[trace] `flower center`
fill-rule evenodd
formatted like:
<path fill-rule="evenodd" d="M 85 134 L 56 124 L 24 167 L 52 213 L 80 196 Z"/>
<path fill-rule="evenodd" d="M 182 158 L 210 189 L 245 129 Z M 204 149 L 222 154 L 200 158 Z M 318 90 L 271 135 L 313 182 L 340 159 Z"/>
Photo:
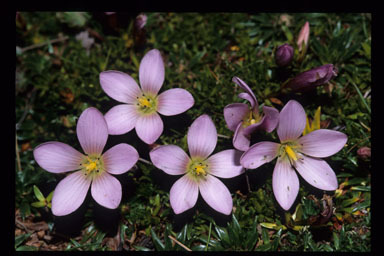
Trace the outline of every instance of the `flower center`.
<path fill-rule="evenodd" d="M 82 170 L 83 171 L 85 176 L 89 176 L 89 175 L 93 176 L 97 174 L 99 174 L 104 171 L 104 164 L 102 158 L 98 155 L 89 155 L 87 156 L 86 156 L 80 165 Z"/>
<path fill-rule="evenodd" d="M 295 142 L 285 142 L 280 145 L 279 152 L 279 157 L 284 158 L 288 158 L 288 159 L 292 165 L 295 164 L 293 163 L 299 159 L 298 155 L 299 145 Z"/>
<path fill-rule="evenodd" d="M 204 163 L 206 162 L 199 159 L 195 159 L 191 160 L 187 168 L 187 172 L 195 179 L 198 179 L 203 178 L 209 173 L 208 164 Z"/>
<path fill-rule="evenodd" d="M 248 112 L 250 113 L 249 114 L 245 116 L 243 120 L 243 124 L 242 124 L 244 128 L 245 128 L 253 124 L 257 123 L 261 120 L 262 116 L 257 113 L 255 114 L 252 110 Z"/>
<path fill-rule="evenodd" d="M 138 97 L 137 98 L 136 106 L 137 106 L 139 111 L 142 113 L 147 114 L 155 112 L 157 108 L 157 99 L 154 97 L 147 95 L 142 94 L 142 96 Z"/>

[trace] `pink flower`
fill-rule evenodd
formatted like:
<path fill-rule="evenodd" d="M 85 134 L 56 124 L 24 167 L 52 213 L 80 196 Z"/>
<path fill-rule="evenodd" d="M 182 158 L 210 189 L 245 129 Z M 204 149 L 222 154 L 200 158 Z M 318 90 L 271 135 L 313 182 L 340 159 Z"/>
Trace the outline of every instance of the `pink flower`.
<path fill-rule="evenodd" d="M 301 29 L 298 36 L 297 43 L 299 51 L 302 51 L 304 45 L 305 50 L 307 48 L 308 44 L 310 31 L 309 22 L 307 21 Z"/>
<path fill-rule="evenodd" d="M 105 114 L 109 134 L 114 135 L 124 134 L 135 128 L 138 137 L 147 144 L 152 144 L 159 138 L 163 130 L 163 123 L 158 113 L 167 116 L 177 115 L 186 111 L 194 105 L 194 100 L 191 94 L 186 90 L 179 88 L 175 88 L 167 90 L 158 95 L 158 93 L 164 81 L 165 70 L 163 60 L 160 53 L 156 48 L 148 52 L 143 58 L 140 64 L 139 71 L 140 88 L 134 79 L 130 76 L 124 73 L 117 71 L 105 71 L 100 74 L 100 83 L 102 88 L 107 95 L 117 101 L 124 103 L 113 107 Z"/>
<path fill-rule="evenodd" d="M 240 156 L 240 152 L 233 149 L 225 150 L 210 156 L 216 147 L 217 139 L 217 132 L 213 122 L 209 116 L 205 114 L 196 119 L 192 124 L 188 132 L 187 139 L 190 157 L 179 147 L 175 145 L 165 145 L 157 147 L 150 152 L 150 157 L 153 164 L 158 168 L 171 175 L 184 175 L 175 182 L 170 191 L 170 200 L 171 206 L 176 214 L 181 213 L 193 207 L 196 203 L 200 191 L 202 197 L 211 207 L 217 211 L 227 215 L 231 213 L 233 204 L 231 194 L 227 188 L 216 176 L 222 178 L 231 178 L 241 174 L 245 171 L 239 162 Z"/>
<path fill-rule="evenodd" d="M 341 132 L 325 129 L 319 129 L 300 137 L 306 125 L 306 116 L 303 107 L 296 101 L 290 100 L 280 112 L 278 129 L 277 127 L 277 133 L 281 144 L 273 142 L 260 142 L 253 145 L 242 156 L 240 161 L 244 168 L 254 169 L 278 157 L 272 176 L 272 185 L 274 194 L 277 201 L 284 210 L 288 210 L 292 205 L 299 191 L 299 180 L 295 170 L 311 185 L 319 189 L 330 191 L 338 189 L 338 182 L 335 174 L 331 167 L 321 158 L 328 157 L 336 153 L 343 148 L 347 141 L 347 136 Z"/>
<path fill-rule="evenodd" d="M 259 106 L 255 95 L 246 83 L 237 77 L 233 77 L 232 81 L 241 87 L 245 92 L 240 93 L 238 96 L 243 99 L 248 100 L 251 105 L 251 109 L 247 104 L 241 103 L 235 103 L 227 105 L 224 109 L 224 117 L 227 125 L 230 130 L 235 132 L 233 139 L 233 144 L 235 148 L 242 151 L 246 151 L 250 145 L 250 138 L 252 133 L 260 129 L 268 131 L 266 132 L 271 132 L 277 127 L 279 113 L 278 110 L 272 107 L 264 106 L 263 109 L 263 113 L 259 113 Z"/>
<path fill-rule="evenodd" d="M 41 144 L 35 148 L 33 152 L 36 162 L 45 170 L 52 173 L 61 173 L 74 171 L 59 182 L 54 192 L 52 200 L 52 211 L 54 215 L 59 216 L 70 214 L 80 207 L 86 196 L 89 188 L 91 185 L 91 194 L 97 203 L 107 208 L 114 209 L 118 207 L 120 203 L 122 195 L 122 190 L 120 182 L 110 174 L 118 175 L 126 172 L 133 167 L 138 160 L 139 156 L 135 148 L 127 144 L 123 143 L 114 146 L 102 154 L 105 145 L 107 141 L 108 135 L 107 125 L 101 112 L 96 109 L 91 107 L 83 111 L 78 121 L 77 128 L 77 135 L 81 146 L 85 153 L 84 155 L 72 147 L 64 143 L 53 141 Z"/>

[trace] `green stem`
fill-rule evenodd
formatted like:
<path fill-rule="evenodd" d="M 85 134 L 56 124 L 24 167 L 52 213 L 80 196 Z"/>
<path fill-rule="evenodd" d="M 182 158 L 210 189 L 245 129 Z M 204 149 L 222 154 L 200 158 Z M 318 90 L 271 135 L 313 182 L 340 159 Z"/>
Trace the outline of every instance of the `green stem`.
<path fill-rule="evenodd" d="M 212 222 L 210 222 L 209 231 L 207 242 L 207 244 L 205 250 L 206 251 L 208 251 L 209 241 L 210 243 L 211 230 L 212 226 Z"/>

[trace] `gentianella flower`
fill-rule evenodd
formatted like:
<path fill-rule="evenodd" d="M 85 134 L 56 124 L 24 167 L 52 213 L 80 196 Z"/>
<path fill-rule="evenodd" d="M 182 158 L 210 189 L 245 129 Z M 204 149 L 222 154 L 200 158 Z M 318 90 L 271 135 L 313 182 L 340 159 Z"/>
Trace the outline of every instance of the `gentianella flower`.
<path fill-rule="evenodd" d="M 147 52 L 140 63 L 139 72 L 140 88 L 134 79 L 130 76 L 122 72 L 110 70 L 106 71 L 100 73 L 100 83 L 102 88 L 107 95 L 117 101 L 126 104 L 122 104 L 112 107 L 105 115 L 109 134 L 114 135 L 124 134 L 135 128 L 138 137 L 147 144 L 152 144 L 159 138 L 163 130 L 163 122 L 158 113 L 165 116 L 173 116 L 185 112 L 194 105 L 194 101 L 193 97 L 187 90 L 179 88 L 169 89 L 157 95 L 164 81 L 165 72 L 163 60 L 160 53 L 156 48 Z"/>
<path fill-rule="evenodd" d="M 306 116 L 303 108 L 297 101 L 291 100 L 283 107 L 280 113 L 277 131 L 280 143 L 270 142 L 260 142 L 253 145 L 242 156 L 240 161 L 243 166 L 248 169 L 254 169 L 266 163 L 271 161 L 277 157 L 277 161 L 272 176 L 272 185 L 274 194 L 277 201 L 284 210 L 288 210 L 292 205 L 299 191 L 299 180 L 295 170 L 311 185 L 319 189 L 329 191 L 338 189 L 338 182 L 335 174 L 331 167 L 322 158 L 333 155 L 343 148 L 347 141 L 347 136 L 343 133 L 337 131 L 325 129 L 318 129 L 300 137 L 306 125 Z"/>
<path fill-rule="evenodd" d="M 76 129 L 78 139 L 85 154 L 82 154 L 71 146 L 61 142 L 52 141 L 41 144 L 35 148 L 33 152 L 36 162 L 45 170 L 52 173 L 61 173 L 74 171 L 59 182 L 54 192 L 52 200 L 52 213 L 57 216 L 61 216 L 69 214 L 77 210 L 84 201 L 88 191 L 91 186 L 91 195 L 97 203 L 107 208 L 114 209 L 118 207 L 120 203 L 122 195 L 122 188 L 120 182 L 110 174 L 118 175 L 126 172 L 133 167 L 138 160 L 139 154 L 135 148 L 125 143 L 122 143 L 114 146 L 103 153 L 103 150 L 108 138 L 108 132 L 107 125 L 103 116 L 96 108 L 91 107 L 83 111 L 79 118 Z"/>
<path fill-rule="evenodd" d="M 231 178 L 239 175 L 243 173 L 244 169 L 239 163 L 241 152 L 234 149 L 225 150 L 211 155 L 215 148 L 217 143 L 217 132 L 214 123 L 208 115 L 204 114 L 196 119 L 189 128 L 187 136 L 188 147 L 190 155 L 190 158 L 185 151 L 176 145 L 165 145 L 157 147 L 150 152 L 150 157 L 153 164 L 158 168 L 171 175 L 184 175 L 175 182 L 170 191 L 170 204 L 176 214 L 179 214 L 193 207 L 197 202 L 199 191 L 203 199 L 207 202 L 209 206 L 221 213 L 228 215 L 231 213 L 233 204 L 231 195 L 227 187 L 216 177 L 225 178 Z"/>
<path fill-rule="evenodd" d="M 244 103 L 235 103 L 227 105 L 224 109 L 224 117 L 229 130 L 234 131 L 233 144 L 236 149 L 243 151 L 249 150 L 250 142 L 250 137 L 252 133 L 259 129 L 271 132 L 275 129 L 278 123 L 279 111 L 273 107 L 263 106 L 263 113 L 259 113 L 259 106 L 256 97 L 248 85 L 244 81 L 237 77 L 233 77 L 232 81 L 238 85 L 245 91 L 237 96 L 250 102 L 251 107 Z"/>

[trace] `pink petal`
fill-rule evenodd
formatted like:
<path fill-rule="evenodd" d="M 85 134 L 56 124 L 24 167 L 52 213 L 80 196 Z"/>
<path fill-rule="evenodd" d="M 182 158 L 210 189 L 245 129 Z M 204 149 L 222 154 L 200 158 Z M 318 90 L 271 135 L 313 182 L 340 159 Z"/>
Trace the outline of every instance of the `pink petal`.
<path fill-rule="evenodd" d="M 305 127 L 306 123 L 306 115 L 304 110 L 300 103 L 294 100 L 290 100 L 282 109 L 279 115 L 279 122 L 277 132 L 281 142 L 288 140 L 296 140 L 302 133 Z"/>
<path fill-rule="evenodd" d="M 46 142 L 36 147 L 33 152 L 34 157 L 39 166 L 49 172 L 55 173 L 59 173 L 71 171 L 80 169 L 80 164 L 84 155 L 82 154 L 72 147 L 64 143 L 58 142 Z"/>
<path fill-rule="evenodd" d="M 247 104 L 241 103 L 235 103 L 227 105 L 224 109 L 224 118 L 228 127 L 230 131 L 235 131 L 237 126 L 241 121 L 242 123 L 243 118 L 248 115 L 250 110 Z"/>
<path fill-rule="evenodd" d="M 135 129 L 138 136 L 141 140 L 148 144 L 152 144 L 159 138 L 163 131 L 163 122 L 158 114 L 155 111 L 155 113 L 144 115 L 139 117 L 137 120 Z"/>
<path fill-rule="evenodd" d="M 251 106 L 251 108 L 253 108 L 254 110 L 255 105 L 256 105 L 254 97 L 252 97 L 249 93 L 243 92 L 241 93 L 239 93 L 238 96 L 239 98 L 244 99 L 250 102 Z"/>
<path fill-rule="evenodd" d="M 278 143 L 270 142 L 259 142 L 250 147 L 241 157 L 240 162 L 242 166 L 248 169 L 253 169 L 257 168 L 262 165 L 271 161 L 276 157 L 278 153 L 279 145 Z"/>
<path fill-rule="evenodd" d="M 62 216 L 67 215 L 73 212 L 79 208 L 84 201 L 91 183 L 91 179 L 89 179 L 84 175 L 82 171 L 77 171 L 67 176 L 59 182 L 54 191 L 52 199 L 52 213 L 57 216 Z"/>
<path fill-rule="evenodd" d="M 79 118 L 77 125 L 77 135 L 80 143 L 83 149 L 86 154 L 101 154 L 106 143 L 108 138 L 108 129 L 107 124 L 101 112 L 95 108 L 91 107 L 83 111 Z"/>
<path fill-rule="evenodd" d="M 142 93 L 138 85 L 134 79 L 129 75 L 119 71 L 109 70 L 111 71 L 107 71 L 101 72 L 99 77 L 101 86 L 105 93 L 110 97 L 117 101 L 124 103 L 133 103 L 136 101 L 136 97 L 140 96 Z"/>
<path fill-rule="evenodd" d="M 250 135 L 246 135 L 245 133 L 245 129 L 247 129 L 242 126 L 242 123 L 239 123 L 235 131 L 233 138 L 233 146 L 237 149 L 241 151 L 246 151 L 249 149 L 250 143 Z"/>
<path fill-rule="evenodd" d="M 201 194 L 203 198 L 207 203 L 207 204 L 215 210 L 226 215 L 228 215 L 231 213 L 233 204 L 231 195 L 229 191 L 225 185 L 217 178 L 213 176 L 208 174 L 205 178 L 206 179 L 199 182 L 199 189 Z"/>
<path fill-rule="evenodd" d="M 245 96 L 244 94 L 239 95 L 239 97 L 240 97 L 249 101 L 250 101 L 252 108 L 254 108 L 258 109 L 258 103 L 256 97 L 253 92 L 250 88 L 244 81 L 237 77 L 233 77 L 232 80 L 235 83 L 241 87 L 249 96 Z"/>
<path fill-rule="evenodd" d="M 109 173 L 118 175 L 126 172 L 132 168 L 135 165 L 139 158 L 139 155 L 136 149 L 130 145 L 125 143 L 120 144 L 116 145 L 106 151 L 102 156 L 104 162 L 105 170 Z"/>
<path fill-rule="evenodd" d="M 265 119 L 263 124 L 263 128 L 268 132 L 272 132 L 277 126 L 279 121 L 279 111 L 273 107 L 263 106 L 263 110 Z"/>
<path fill-rule="evenodd" d="M 275 166 L 272 177 L 272 185 L 274 194 L 276 199 L 279 204 L 284 210 L 288 210 L 294 202 L 297 196 L 299 189 L 299 180 L 297 175 L 288 160 L 284 160 L 278 159 Z"/>
<path fill-rule="evenodd" d="M 244 173 L 244 168 L 240 164 L 240 159 L 242 152 L 232 149 L 228 149 L 230 150 L 225 150 L 215 154 L 211 156 L 207 159 L 208 169 L 209 167 L 209 173 L 218 177 L 223 178 L 231 178 L 239 175 Z"/>
<path fill-rule="evenodd" d="M 115 177 L 104 171 L 101 175 L 94 178 L 91 188 L 91 192 L 92 196 L 97 203 L 107 208 L 111 209 L 115 209 L 119 206 L 122 196 L 122 188 L 120 183 Z"/>
<path fill-rule="evenodd" d="M 150 152 L 150 158 L 152 163 L 158 168 L 171 175 L 180 175 L 186 173 L 187 166 L 190 160 L 187 154 L 179 147 L 175 145 L 165 145 L 157 147 Z"/>
<path fill-rule="evenodd" d="M 330 191 L 338 189 L 338 183 L 337 178 L 334 172 L 330 166 L 323 160 L 305 156 L 300 154 L 300 159 L 295 162 L 296 169 L 303 178 L 310 184 L 315 187 L 320 189 Z"/>
<path fill-rule="evenodd" d="M 146 53 L 141 61 L 139 69 L 139 78 L 141 87 L 144 93 L 149 93 L 153 95 L 157 95 L 164 81 L 165 73 L 164 63 L 161 55 L 159 50 L 153 49 Z"/>
<path fill-rule="evenodd" d="M 175 214 L 179 214 L 191 208 L 196 204 L 198 197 L 198 186 L 195 181 L 189 178 L 188 175 L 184 175 L 174 183 L 170 191 L 170 203 L 173 210 Z"/>
<path fill-rule="evenodd" d="M 199 117 L 193 122 L 188 131 L 187 139 L 188 143 L 189 151 L 192 158 L 195 157 L 207 158 L 214 150 L 216 146 L 217 140 L 217 132 L 214 123 L 208 115 L 204 114 Z"/>
<path fill-rule="evenodd" d="M 157 111 L 161 114 L 167 116 L 171 116 L 179 114 L 184 112 L 191 108 L 194 104 L 194 99 L 193 97 L 187 90 L 179 88 L 173 88 L 175 89 L 170 89 L 163 92 L 158 96 L 158 107 Z"/>
<path fill-rule="evenodd" d="M 297 140 L 302 146 L 300 151 L 307 155 L 315 157 L 327 157 L 333 155 L 339 151 L 343 148 L 347 141 L 347 136 L 343 133 L 337 131 L 325 129 L 320 129 L 309 133 L 302 137 Z"/>
<path fill-rule="evenodd" d="M 120 104 L 122 105 L 117 105 L 113 107 L 106 113 L 104 117 L 108 127 L 108 133 L 112 135 L 117 135 L 124 134 L 130 131 L 135 127 L 137 119 L 139 118 L 139 114 L 137 110 L 136 106 L 128 104 Z"/>

